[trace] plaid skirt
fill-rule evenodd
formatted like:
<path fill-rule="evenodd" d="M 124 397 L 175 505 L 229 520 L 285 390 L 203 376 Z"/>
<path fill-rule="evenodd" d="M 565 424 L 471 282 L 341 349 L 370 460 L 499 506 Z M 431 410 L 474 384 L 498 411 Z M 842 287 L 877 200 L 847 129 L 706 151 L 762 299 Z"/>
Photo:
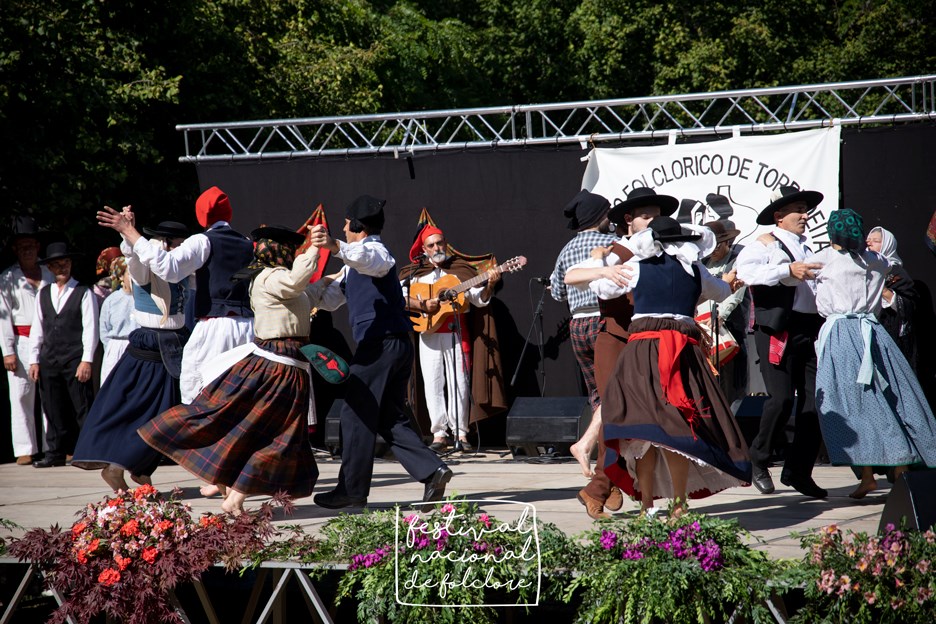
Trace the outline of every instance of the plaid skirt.
<path fill-rule="evenodd" d="M 665 398 L 659 367 L 659 339 L 632 339 L 626 345 L 609 380 L 602 398 L 602 415 L 604 437 L 606 446 L 605 471 L 610 480 L 632 497 L 641 498 L 641 484 L 636 481 L 636 461 L 651 445 L 678 453 L 691 459 L 687 492 L 689 498 L 704 498 L 729 487 L 750 485 L 752 468 L 746 443 L 707 361 L 706 355 L 698 345 L 686 344 L 679 357 L 679 373 L 686 395 L 696 408 L 696 415 L 689 419 Z M 640 332 L 674 330 L 699 341 L 700 331 L 674 319 L 644 317 L 632 322 L 629 329 L 632 336 Z M 653 488 L 654 498 L 673 498 L 672 485 L 664 458 L 659 453 Z"/>
<path fill-rule="evenodd" d="M 296 498 L 310 496 L 318 476 L 318 469 L 308 439 L 307 423 L 308 403 L 312 398 L 308 372 L 300 368 L 274 362 L 258 355 L 252 355 L 237 363 L 229 370 L 204 388 L 192 404 L 176 406 L 164 412 L 137 431 L 146 443 L 168 456 L 191 473 L 208 482 L 229 487 L 245 494 L 274 494 L 282 490 Z M 254 342 L 264 349 L 282 355 L 302 360 L 301 343 L 294 339 L 258 340 Z"/>

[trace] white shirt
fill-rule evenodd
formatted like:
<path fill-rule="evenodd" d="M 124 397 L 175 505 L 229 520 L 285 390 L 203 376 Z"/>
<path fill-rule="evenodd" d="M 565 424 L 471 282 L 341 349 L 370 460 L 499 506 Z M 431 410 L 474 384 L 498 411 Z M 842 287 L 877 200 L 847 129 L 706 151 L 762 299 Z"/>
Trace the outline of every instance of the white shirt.
<path fill-rule="evenodd" d="M 313 306 L 327 311 L 333 311 L 346 302 L 345 295 L 340 285 L 347 279 L 347 272 L 349 268 L 357 270 L 360 274 L 375 277 L 383 277 L 395 266 L 395 260 L 381 240 L 379 235 L 370 235 L 359 241 L 351 243 L 338 240 L 339 250 L 335 256 L 344 261 L 345 265 L 333 282 L 326 284 L 321 279 L 306 290 Z"/>
<path fill-rule="evenodd" d="M 858 258 L 845 251 L 839 251 L 829 247 L 815 254 L 814 261 L 823 263 L 823 268 L 817 271 L 816 285 L 817 289 L 816 302 L 818 311 L 824 318 L 835 314 L 868 313 L 879 314 L 882 306 L 882 294 L 889 265 L 884 257 L 874 252 L 866 250 Z"/>
<path fill-rule="evenodd" d="M 815 301 L 815 280 L 799 280 L 791 276 L 789 267 L 790 259 L 781 247 L 779 241 L 783 242 L 793 255 L 793 260 L 799 262 L 812 262 L 813 254 L 811 250 L 806 244 L 806 237 L 775 227 L 770 233 L 778 240 L 766 245 L 759 241 L 755 241 L 745 246 L 739 255 L 735 265 L 738 278 L 748 285 L 774 286 L 779 284 L 796 287 L 792 310 L 797 312 L 811 314 L 817 313 Z"/>
<path fill-rule="evenodd" d="M 98 343 L 98 312 L 96 299 L 90 288 L 85 291 L 81 301 L 82 329 L 82 343 L 83 347 L 81 361 L 91 363 Z M 38 364 L 40 351 L 44 341 L 44 335 L 42 325 L 43 316 L 41 305 L 36 305 L 35 312 L 30 333 L 30 351 L 29 364 Z M 56 312 L 60 312 L 79 283 L 71 277 L 63 289 L 55 283 L 49 284 L 52 305 Z"/>
<path fill-rule="evenodd" d="M 35 313 L 35 302 L 38 291 L 41 287 L 54 282 L 54 277 L 47 267 L 40 265 L 41 279 L 38 287 L 33 287 L 28 281 L 19 264 L 15 263 L 3 272 L 0 276 L 0 348 L 4 357 L 15 354 L 15 326 L 31 326 Z"/>

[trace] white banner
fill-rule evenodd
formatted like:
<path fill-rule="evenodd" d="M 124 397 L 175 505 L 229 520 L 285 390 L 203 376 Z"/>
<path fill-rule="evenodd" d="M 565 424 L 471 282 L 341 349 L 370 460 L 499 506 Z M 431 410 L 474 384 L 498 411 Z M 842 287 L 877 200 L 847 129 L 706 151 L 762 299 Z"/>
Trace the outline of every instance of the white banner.
<path fill-rule="evenodd" d="M 674 196 L 681 201 L 674 219 L 698 224 L 719 219 L 730 219 L 742 233 L 735 242 L 743 244 L 771 228 L 755 224 L 756 217 L 770 202 L 771 196 L 781 185 L 822 192 L 825 200 L 810 214 L 809 231 L 816 251 L 827 244 L 826 223 L 830 212 L 838 208 L 839 181 L 840 125 L 831 128 L 764 136 L 740 136 L 702 143 L 592 150 L 583 180 L 583 187 L 607 198 L 614 204 L 616 199 L 624 200 L 633 188 L 643 186 L 652 188 L 658 193 Z"/>

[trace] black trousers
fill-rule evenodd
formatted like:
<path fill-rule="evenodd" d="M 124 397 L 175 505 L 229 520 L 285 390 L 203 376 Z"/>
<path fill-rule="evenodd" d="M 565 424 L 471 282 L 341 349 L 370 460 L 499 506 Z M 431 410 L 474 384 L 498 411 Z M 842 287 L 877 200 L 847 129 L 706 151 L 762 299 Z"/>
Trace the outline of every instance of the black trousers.
<path fill-rule="evenodd" d="M 788 342 L 779 365 L 772 365 L 769 361 L 770 336 L 759 329 L 755 330 L 755 342 L 760 360 L 760 368 L 769 397 L 764 405 L 758 433 L 750 447 L 750 455 L 755 469 L 766 468 L 775 440 L 779 439 L 796 403 L 795 430 L 793 443 L 787 450 L 784 471 L 797 475 L 810 475 L 821 445 L 821 432 L 815 405 L 816 368 L 817 364 L 814 344 L 823 321 L 819 315 L 792 312 L 788 326 Z"/>
<path fill-rule="evenodd" d="M 45 457 L 55 459 L 64 459 L 66 455 L 73 454 L 79 431 L 90 409 L 93 399 L 93 385 L 91 380 L 82 383 L 76 379 L 75 374 L 80 361 L 75 361 L 63 366 L 39 365 L 39 392 L 48 423 L 46 438 L 48 449 Z"/>
<path fill-rule="evenodd" d="M 355 498 L 366 498 L 369 493 L 373 471 L 376 437 L 378 432 L 390 446 L 395 457 L 412 477 L 419 481 L 426 481 L 443 464 L 436 454 L 426 446 L 418 433 L 412 428 L 406 403 L 406 393 L 414 357 L 412 343 L 407 335 L 395 335 L 360 342 L 350 364 L 350 376 L 346 384 L 345 403 L 340 416 L 342 443 L 342 461 L 336 491 Z"/>

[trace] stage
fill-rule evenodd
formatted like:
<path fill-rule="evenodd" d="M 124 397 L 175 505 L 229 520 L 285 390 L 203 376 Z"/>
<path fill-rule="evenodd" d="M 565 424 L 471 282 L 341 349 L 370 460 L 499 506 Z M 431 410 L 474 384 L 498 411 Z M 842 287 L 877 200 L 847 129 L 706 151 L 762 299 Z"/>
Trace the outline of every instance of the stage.
<path fill-rule="evenodd" d="M 891 485 L 881 476 L 878 480 L 879 490 L 858 502 L 847 497 L 858 482 L 848 467 L 816 466 L 813 476 L 818 484 L 830 492 L 827 500 L 809 499 L 779 483 L 780 468 L 771 469 L 778 491 L 766 497 L 752 487 L 732 489 L 702 500 L 690 502 L 693 510 L 734 519 L 761 541 L 757 546 L 774 558 L 800 558 L 803 552 L 795 535 L 831 524 L 856 531 L 875 532 Z M 526 461 L 522 456 L 515 460 L 507 449 L 491 448 L 477 454 L 450 456 L 447 460 L 455 474 L 446 492 L 472 499 L 496 499 L 532 503 L 540 520 L 555 524 L 569 536 L 579 533 L 593 525 L 575 495 L 586 482 L 576 463 Z M 98 473 L 67 467 L 40 469 L 12 464 L 0 465 L 0 517 L 26 527 L 71 526 L 76 512 L 89 502 L 101 500 L 109 491 Z M 369 498 L 369 508 L 391 508 L 396 503 L 409 503 L 421 499 L 423 485 L 412 480 L 397 462 L 378 460 L 375 466 L 373 486 Z M 220 499 L 205 499 L 198 494 L 199 481 L 177 466 L 160 466 L 153 478 L 154 486 L 165 493 L 178 486 L 195 514 L 220 511 Z M 295 514 L 288 516 L 277 515 L 277 524 L 298 524 L 311 534 L 338 512 L 317 507 L 311 497 L 297 500 Z M 341 464 L 324 453 L 317 455 L 320 477 L 315 489 L 316 493 L 333 488 Z M 635 514 L 638 504 L 627 500 L 619 514 Z M 246 508 L 256 507 L 265 497 L 250 497 Z"/>

